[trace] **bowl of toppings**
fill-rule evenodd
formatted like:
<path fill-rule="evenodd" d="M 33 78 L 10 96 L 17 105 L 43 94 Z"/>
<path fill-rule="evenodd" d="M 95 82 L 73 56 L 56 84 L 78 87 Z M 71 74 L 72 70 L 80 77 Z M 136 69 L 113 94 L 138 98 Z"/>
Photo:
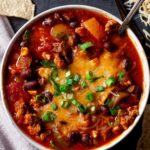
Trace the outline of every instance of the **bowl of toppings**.
<path fill-rule="evenodd" d="M 100 9 L 88 6 L 76 5 L 68 5 L 51 9 L 40 14 L 24 25 L 15 35 L 12 39 L 3 58 L 1 73 L 1 91 L 4 107 L 11 121 L 21 134 L 30 142 L 39 149 L 56 149 L 73 150 L 96 149 L 103 150 L 112 147 L 128 135 L 138 122 L 144 110 L 148 99 L 149 89 L 149 69 L 147 60 L 143 49 L 139 41 L 129 28 L 124 35 L 118 35 L 118 28 L 122 22 L 114 16 Z"/>

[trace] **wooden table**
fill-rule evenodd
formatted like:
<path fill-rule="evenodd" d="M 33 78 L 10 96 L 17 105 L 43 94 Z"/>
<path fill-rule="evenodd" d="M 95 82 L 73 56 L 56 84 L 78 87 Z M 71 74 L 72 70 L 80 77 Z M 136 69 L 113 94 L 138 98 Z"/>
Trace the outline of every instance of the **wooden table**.
<path fill-rule="evenodd" d="M 53 7 L 64 5 L 73 4 L 81 4 L 93 6 L 103 9 L 107 11 L 120 18 L 119 13 L 114 0 L 33 0 L 33 1 L 36 5 L 36 9 L 35 13 L 36 15 L 40 13 Z M 141 119 L 138 124 L 130 134 L 123 140 L 117 145 L 116 146 L 111 149 L 113 150 L 135 150 L 136 148 L 137 143 L 139 138 L 141 134 L 142 126 L 142 119 Z M 9 17 L 10 22 L 15 32 L 25 23 L 26 23 L 26 20 L 25 20 L 18 18 L 13 17 Z"/>

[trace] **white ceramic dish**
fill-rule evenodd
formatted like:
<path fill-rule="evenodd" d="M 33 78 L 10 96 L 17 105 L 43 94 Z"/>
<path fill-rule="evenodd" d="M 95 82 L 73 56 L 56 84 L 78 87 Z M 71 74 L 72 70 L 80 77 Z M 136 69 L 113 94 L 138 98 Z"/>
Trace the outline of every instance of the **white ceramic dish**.
<path fill-rule="evenodd" d="M 13 45 L 18 38 L 23 32 L 26 28 L 41 18 L 47 15 L 48 14 L 59 10 L 76 8 L 80 8 L 92 11 L 103 14 L 104 15 L 115 20 L 120 23 L 122 23 L 122 21 L 109 13 L 100 9 L 93 7 L 82 5 L 67 5 L 63 6 L 50 9 L 38 15 L 28 22 L 22 27 L 20 29 L 14 36 L 10 42 L 7 49 L 5 53 L 2 61 L 0 81 L 1 90 L 1 94 L 4 108 L 9 118 L 13 124 L 21 134 L 32 144 L 36 147 L 43 150 L 44 148 L 44 150 L 48 149 L 33 140 L 26 135 L 26 134 L 22 132 L 16 124 L 11 115 L 8 109 L 7 102 L 5 98 L 4 91 L 4 86 L 3 86 L 5 75 L 4 77 L 4 73 L 5 69 L 9 54 L 11 50 Z M 99 148 L 96 149 L 99 150 L 103 150 L 108 149 L 112 147 L 118 143 L 123 139 L 131 132 L 138 122 L 142 115 L 144 110 L 147 103 L 149 92 L 150 79 L 149 76 L 149 68 L 147 59 L 144 51 L 139 41 L 135 35 L 131 30 L 132 29 L 127 29 L 128 34 L 137 50 L 139 56 L 142 64 L 143 74 L 144 72 L 143 90 L 143 94 L 142 94 L 139 106 L 139 114 L 132 125 L 118 137 L 113 140 L 105 145 L 104 145 Z"/>

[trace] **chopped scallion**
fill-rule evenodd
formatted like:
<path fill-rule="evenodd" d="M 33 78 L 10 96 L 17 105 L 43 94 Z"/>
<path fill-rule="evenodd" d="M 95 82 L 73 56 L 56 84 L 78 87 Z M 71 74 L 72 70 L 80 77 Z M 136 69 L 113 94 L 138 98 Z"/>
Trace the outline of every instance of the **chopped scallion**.
<path fill-rule="evenodd" d="M 105 82 L 107 86 L 110 86 L 114 85 L 116 81 L 114 77 L 109 77 Z"/>
<path fill-rule="evenodd" d="M 102 92 L 106 89 L 102 86 L 98 86 L 97 88 L 96 86 L 96 92 Z"/>
<path fill-rule="evenodd" d="M 55 111 L 57 110 L 57 105 L 56 104 L 52 104 L 52 110 Z"/>
<path fill-rule="evenodd" d="M 92 92 L 88 92 L 90 93 L 87 93 L 86 97 L 88 101 L 93 101 L 94 99 L 94 94 Z"/>
<path fill-rule="evenodd" d="M 81 50 L 85 51 L 89 48 L 95 45 L 91 42 L 86 42 L 82 44 L 79 44 L 78 46 Z"/>
<path fill-rule="evenodd" d="M 118 80 L 121 81 L 124 79 L 125 72 L 124 71 L 120 71 L 119 75 Z"/>

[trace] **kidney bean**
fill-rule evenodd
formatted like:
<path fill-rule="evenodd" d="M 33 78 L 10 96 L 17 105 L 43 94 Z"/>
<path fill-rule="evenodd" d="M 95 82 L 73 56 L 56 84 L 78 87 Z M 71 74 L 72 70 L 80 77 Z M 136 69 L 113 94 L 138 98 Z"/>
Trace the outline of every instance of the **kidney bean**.
<path fill-rule="evenodd" d="M 32 70 L 29 68 L 24 68 L 23 70 L 22 68 L 21 74 L 20 74 L 23 79 L 27 79 L 31 77 L 32 75 Z"/>
<path fill-rule="evenodd" d="M 53 26 L 54 24 L 54 19 L 50 18 L 46 18 L 42 23 L 43 26 L 48 26 L 46 25 L 50 26 Z"/>
<path fill-rule="evenodd" d="M 69 133 L 68 138 L 71 144 L 73 144 L 77 143 L 80 139 L 80 133 L 77 131 L 73 131 Z"/>
<path fill-rule="evenodd" d="M 53 97 L 52 93 L 48 91 L 45 91 L 44 94 L 48 101 L 51 102 L 52 101 Z"/>
<path fill-rule="evenodd" d="M 27 90 L 32 90 L 37 88 L 38 86 L 38 82 L 34 80 L 32 81 L 28 81 L 24 83 L 24 89 Z"/>
<path fill-rule="evenodd" d="M 91 146 L 92 145 L 92 141 L 91 137 L 88 133 L 84 133 L 83 135 L 82 133 L 82 137 L 81 140 L 83 145 L 87 146 Z"/>

